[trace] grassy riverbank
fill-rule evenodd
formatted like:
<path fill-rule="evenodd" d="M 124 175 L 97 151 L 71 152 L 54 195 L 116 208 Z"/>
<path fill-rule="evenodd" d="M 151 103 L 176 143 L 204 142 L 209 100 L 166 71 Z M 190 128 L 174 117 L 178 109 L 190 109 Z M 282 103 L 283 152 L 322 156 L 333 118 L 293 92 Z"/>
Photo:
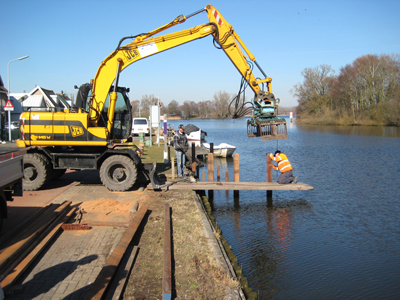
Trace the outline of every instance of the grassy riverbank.
<path fill-rule="evenodd" d="M 333 125 L 352 126 L 356 126 L 360 125 L 365 126 L 400 126 L 400 119 L 399 115 L 378 113 L 376 112 L 371 112 L 356 116 L 350 115 L 346 113 L 339 113 L 336 111 L 332 111 L 328 109 L 324 109 L 314 114 L 308 114 L 304 113 L 297 116 L 296 121 L 297 123 L 315 125 Z"/>
<path fill-rule="evenodd" d="M 196 197 L 194 191 L 155 191 L 145 189 L 139 205 L 148 205 L 149 211 L 140 229 L 140 233 L 134 239 L 139 248 L 138 256 L 134 266 L 125 292 L 124 299 L 158 299 L 162 292 L 160 281 L 162 277 L 163 264 L 164 208 L 167 202 L 171 208 L 173 263 L 173 298 L 180 299 L 224 299 L 228 297 L 230 291 L 237 290 L 240 285 L 239 281 L 232 278 L 226 270 L 220 266 L 210 246 L 210 242 L 204 232 L 205 225 L 202 219 L 201 213 L 196 204 Z M 164 144 L 161 139 L 159 147 L 156 142 L 152 146 L 146 145 L 143 150 L 142 159 L 144 163 L 157 162 L 157 173 L 171 174 L 171 166 L 169 162 L 164 163 Z M 173 149 L 166 149 L 170 156 L 175 156 Z M 139 141 L 133 143 L 139 146 Z"/>

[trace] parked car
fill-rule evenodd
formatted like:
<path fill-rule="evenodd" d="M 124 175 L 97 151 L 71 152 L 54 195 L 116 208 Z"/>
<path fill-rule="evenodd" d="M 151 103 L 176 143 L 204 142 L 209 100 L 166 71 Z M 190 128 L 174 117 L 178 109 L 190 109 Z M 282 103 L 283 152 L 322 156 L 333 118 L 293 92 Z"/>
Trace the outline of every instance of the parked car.
<path fill-rule="evenodd" d="M 11 124 L 11 140 L 17 140 L 19 137 L 20 130 L 20 126 L 19 121 L 12 121 Z M 4 131 L 5 139 L 8 140 L 9 132 L 9 125 L 7 121 L 4 126 Z"/>
<path fill-rule="evenodd" d="M 147 119 L 145 118 L 133 118 L 132 127 L 132 135 L 142 133 L 149 134 L 149 123 Z"/>

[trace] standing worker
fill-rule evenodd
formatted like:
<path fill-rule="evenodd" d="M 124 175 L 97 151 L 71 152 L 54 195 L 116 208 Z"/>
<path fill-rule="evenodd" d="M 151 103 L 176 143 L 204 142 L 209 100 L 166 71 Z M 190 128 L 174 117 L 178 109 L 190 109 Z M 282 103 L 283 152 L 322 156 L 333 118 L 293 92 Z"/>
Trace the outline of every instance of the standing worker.
<path fill-rule="evenodd" d="M 185 127 L 181 124 L 179 127 L 178 131 L 175 133 L 174 138 L 174 148 L 176 153 L 178 177 L 182 177 L 184 175 L 185 163 L 185 159 L 186 155 L 185 154 L 188 149 L 188 143 L 186 135 L 184 132 Z"/>
<path fill-rule="evenodd" d="M 277 162 L 279 166 L 272 165 L 272 167 L 276 170 L 278 170 L 282 173 L 278 176 L 277 180 L 277 183 L 281 184 L 296 183 L 297 181 L 297 177 L 293 175 L 293 171 L 292 173 L 293 168 L 290 163 L 286 155 L 279 150 L 277 150 L 274 155 L 271 152 L 269 155 L 272 160 Z"/>

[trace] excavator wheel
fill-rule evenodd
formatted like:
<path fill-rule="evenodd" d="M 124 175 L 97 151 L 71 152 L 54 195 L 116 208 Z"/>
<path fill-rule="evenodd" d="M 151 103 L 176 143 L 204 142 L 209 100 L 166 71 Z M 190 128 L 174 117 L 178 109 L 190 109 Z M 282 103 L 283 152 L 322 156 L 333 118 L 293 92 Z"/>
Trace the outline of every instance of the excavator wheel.
<path fill-rule="evenodd" d="M 123 155 L 114 155 L 107 158 L 102 164 L 100 168 L 100 178 L 104 186 L 106 186 L 109 190 L 114 191 L 124 191 L 128 190 L 133 186 L 136 181 L 137 175 L 137 169 L 136 165 L 131 158 Z"/>
<path fill-rule="evenodd" d="M 64 175 L 67 169 L 52 169 L 51 176 L 51 180 L 55 180 L 59 178 L 63 175 Z"/>
<path fill-rule="evenodd" d="M 49 172 L 49 162 L 47 158 L 43 154 L 35 153 L 29 153 L 24 155 L 24 166 L 23 189 L 26 191 L 33 191 L 38 189 L 42 187 L 45 182 L 47 181 Z"/>

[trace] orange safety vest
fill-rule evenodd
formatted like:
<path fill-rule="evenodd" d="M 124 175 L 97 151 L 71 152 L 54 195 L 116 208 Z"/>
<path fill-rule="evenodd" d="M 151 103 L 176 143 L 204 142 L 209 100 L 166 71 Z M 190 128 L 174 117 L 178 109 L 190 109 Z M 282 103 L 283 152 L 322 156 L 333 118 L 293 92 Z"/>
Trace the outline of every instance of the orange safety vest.
<path fill-rule="evenodd" d="M 278 167 L 277 168 L 274 164 L 273 167 L 276 170 L 280 169 L 278 170 L 282 173 L 284 173 L 293 169 L 287 157 L 284 153 L 280 153 L 277 158 L 274 156 L 270 158 L 278 163 Z"/>

